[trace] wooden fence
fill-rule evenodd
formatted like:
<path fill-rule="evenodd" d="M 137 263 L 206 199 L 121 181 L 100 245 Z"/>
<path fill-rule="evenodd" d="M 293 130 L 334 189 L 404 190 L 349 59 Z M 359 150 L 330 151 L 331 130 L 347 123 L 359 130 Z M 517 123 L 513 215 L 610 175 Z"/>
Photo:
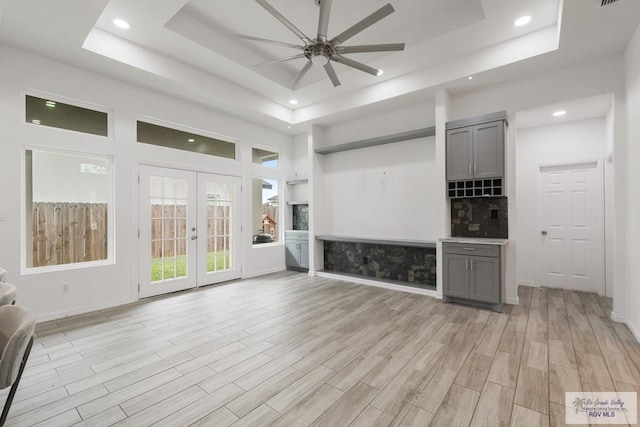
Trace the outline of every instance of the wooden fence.
<path fill-rule="evenodd" d="M 187 230 L 187 207 L 183 205 L 151 205 L 151 257 L 154 259 L 166 257 L 183 256 L 187 253 L 187 242 L 192 235 L 191 230 Z M 230 250 L 231 223 L 229 206 L 208 206 L 207 211 L 208 220 L 206 233 L 198 232 L 198 238 L 207 239 L 207 252 L 226 252 Z"/>
<path fill-rule="evenodd" d="M 33 206 L 33 267 L 57 265 L 108 259 L 107 235 L 107 204 L 36 202 Z M 192 234 L 187 229 L 186 206 L 174 206 L 151 205 L 151 251 L 152 258 L 172 257 L 186 255 L 187 241 Z M 231 221 L 229 217 L 229 207 L 221 206 L 209 206 L 208 211 L 208 228 L 205 234 L 200 232 L 198 237 L 207 239 L 207 252 L 230 251 Z"/>
<path fill-rule="evenodd" d="M 32 224 L 33 240 L 33 259 L 32 263 L 34 267 L 56 265 L 108 259 L 107 239 L 107 204 L 99 203 L 70 203 L 36 202 L 33 206 Z"/>

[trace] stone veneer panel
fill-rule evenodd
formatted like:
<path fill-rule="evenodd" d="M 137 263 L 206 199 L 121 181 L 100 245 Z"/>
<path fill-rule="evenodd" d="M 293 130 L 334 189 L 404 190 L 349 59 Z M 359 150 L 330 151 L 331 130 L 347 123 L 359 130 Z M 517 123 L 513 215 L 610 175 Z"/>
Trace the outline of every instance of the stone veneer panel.
<path fill-rule="evenodd" d="M 459 199 L 451 200 L 451 236 L 456 237 L 499 238 L 508 238 L 508 199 L 505 197 L 486 197 L 482 198 L 477 198 Z"/>
<path fill-rule="evenodd" d="M 370 278 L 404 282 L 412 286 L 427 288 L 436 287 L 436 248 L 410 247 L 376 244 L 324 241 L 324 248 L 325 270 L 363 276 Z"/>

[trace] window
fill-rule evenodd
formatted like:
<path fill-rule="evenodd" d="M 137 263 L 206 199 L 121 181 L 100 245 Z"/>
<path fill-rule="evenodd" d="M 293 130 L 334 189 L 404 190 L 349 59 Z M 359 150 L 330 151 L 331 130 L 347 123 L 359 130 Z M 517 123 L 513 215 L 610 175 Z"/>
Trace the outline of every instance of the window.
<path fill-rule="evenodd" d="M 253 244 L 259 244 L 270 243 L 279 241 L 279 205 L 278 180 L 262 178 L 253 178 Z"/>
<path fill-rule="evenodd" d="M 220 139 L 208 137 L 193 133 L 161 126 L 141 121 L 137 121 L 137 142 L 143 143 L 209 155 L 231 159 L 236 159 L 236 146 L 234 142 L 227 141 Z"/>
<path fill-rule="evenodd" d="M 27 268 L 52 266 L 108 260 L 111 229 L 111 197 L 112 191 L 111 162 L 109 158 L 78 154 L 72 154 L 35 150 L 27 150 L 25 154 L 26 165 L 25 190 L 26 210 L 26 238 L 25 255 Z"/>
<path fill-rule="evenodd" d="M 68 104 L 57 101 L 26 95 L 26 121 L 33 124 L 75 131 L 102 136 L 108 136 L 108 114 L 105 112 L 97 111 Z"/>
<path fill-rule="evenodd" d="M 256 148 L 252 148 L 252 159 L 253 163 L 262 165 L 267 167 L 276 168 L 278 167 L 278 153 L 262 149 Z"/>

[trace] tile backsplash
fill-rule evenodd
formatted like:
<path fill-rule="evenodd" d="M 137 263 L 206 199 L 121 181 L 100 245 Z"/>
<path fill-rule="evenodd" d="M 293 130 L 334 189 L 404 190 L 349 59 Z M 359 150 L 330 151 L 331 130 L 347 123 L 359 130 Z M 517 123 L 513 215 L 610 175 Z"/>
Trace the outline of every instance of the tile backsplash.
<path fill-rule="evenodd" d="M 503 238 L 508 238 L 508 199 L 505 197 L 482 197 L 478 198 L 470 198 L 451 200 L 451 237 Z"/>

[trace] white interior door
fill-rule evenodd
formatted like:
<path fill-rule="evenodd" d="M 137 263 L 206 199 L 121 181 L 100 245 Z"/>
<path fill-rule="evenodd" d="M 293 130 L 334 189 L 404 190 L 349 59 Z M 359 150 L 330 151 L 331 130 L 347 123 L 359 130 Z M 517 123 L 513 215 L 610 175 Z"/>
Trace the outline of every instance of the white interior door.
<path fill-rule="evenodd" d="M 602 175 L 597 162 L 586 164 L 570 165 L 539 168 L 537 179 L 538 196 L 536 206 L 536 282 L 542 286 L 596 292 L 604 295 L 604 256 L 602 184 Z"/>
<path fill-rule="evenodd" d="M 223 176 L 180 170 L 147 166 L 139 166 L 139 294 L 141 298 L 212 284 L 241 277 L 241 265 L 239 252 L 240 232 L 240 178 Z"/>
<path fill-rule="evenodd" d="M 234 279 L 241 277 L 240 246 L 241 227 L 240 214 L 241 195 L 240 197 L 241 182 L 240 178 L 202 173 L 198 173 L 198 267 L 198 286 L 206 285 Z"/>

